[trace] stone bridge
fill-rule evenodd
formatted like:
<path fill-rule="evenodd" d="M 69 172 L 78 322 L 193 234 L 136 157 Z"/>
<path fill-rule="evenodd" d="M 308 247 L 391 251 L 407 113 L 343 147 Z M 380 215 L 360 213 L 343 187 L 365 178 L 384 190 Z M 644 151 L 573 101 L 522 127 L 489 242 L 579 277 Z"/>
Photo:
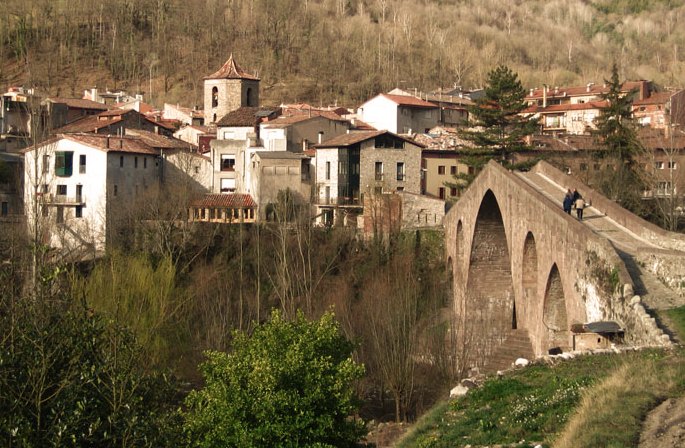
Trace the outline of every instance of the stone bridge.
<path fill-rule="evenodd" d="M 671 342 L 652 316 L 652 311 L 684 304 L 682 287 L 685 283 L 685 239 L 683 235 L 667 232 L 641 219 L 545 162 L 540 162 L 528 173 L 511 172 L 491 161 L 445 217 L 447 263 L 453 277 L 457 340 L 476 359 L 482 359 L 504 350 L 511 359 L 520 356 L 540 356 L 555 348 L 567 351 L 573 349 L 571 325 L 609 320 L 618 322 L 625 330 L 625 342 L 635 345 L 666 345 Z M 583 222 L 563 212 L 561 203 L 567 188 L 576 188 L 592 205 L 586 209 Z"/>

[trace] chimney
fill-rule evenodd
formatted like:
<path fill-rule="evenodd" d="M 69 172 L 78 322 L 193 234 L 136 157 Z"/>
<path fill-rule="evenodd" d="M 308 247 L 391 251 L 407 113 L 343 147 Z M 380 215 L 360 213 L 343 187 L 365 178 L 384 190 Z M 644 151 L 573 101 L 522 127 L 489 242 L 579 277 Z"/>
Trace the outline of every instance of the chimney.
<path fill-rule="evenodd" d="M 321 131 L 319 131 L 318 134 L 318 144 L 321 144 L 322 142 L 324 133 Z"/>
<path fill-rule="evenodd" d="M 555 86 L 554 90 L 554 94 L 557 95 L 558 95 L 559 91 L 559 87 L 557 86 Z"/>
<path fill-rule="evenodd" d="M 595 84 L 591 82 L 586 85 L 586 92 L 589 93 L 594 85 Z"/>
<path fill-rule="evenodd" d="M 529 91 L 529 96 L 531 96 L 532 98 L 534 91 L 534 90 L 532 87 Z"/>
<path fill-rule="evenodd" d="M 546 108 L 547 106 L 547 84 L 543 85 L 543 108 Z"/>

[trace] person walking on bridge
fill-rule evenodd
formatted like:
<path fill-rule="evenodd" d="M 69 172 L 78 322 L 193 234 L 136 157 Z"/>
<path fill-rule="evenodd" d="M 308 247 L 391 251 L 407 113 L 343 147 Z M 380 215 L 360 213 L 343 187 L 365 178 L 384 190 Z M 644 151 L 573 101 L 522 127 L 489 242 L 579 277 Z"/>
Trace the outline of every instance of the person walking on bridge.
<path fill-rule="evenodd" d="M 583 217 L 583 211 L 585 207 L 585 201 L 582 196 L 578 193 L 578 197 L 575 201 L 575 204 L 576 212 L 578 220 L 582 221 Z"/>
<path fill-rule="evenodd" d="M 573 199 L 573 195 L 570 189 L 567 189 L 567 192 L 563 200 L 563 209 L 565 213 L 570 214 L 573 206 L 574 201 Z"/>

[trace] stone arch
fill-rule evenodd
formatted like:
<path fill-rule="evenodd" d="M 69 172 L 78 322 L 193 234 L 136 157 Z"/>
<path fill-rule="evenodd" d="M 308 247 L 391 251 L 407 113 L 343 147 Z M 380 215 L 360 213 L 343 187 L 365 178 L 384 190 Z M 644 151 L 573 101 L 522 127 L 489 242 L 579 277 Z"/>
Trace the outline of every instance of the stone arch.
<path fill-rule="evenodd" d="M 476 318 L 485 333 L 486 342 L 490 345 L 500 343 L 511 331 L 511 319 L 513 311 L 513 284 L 510 257 L 504 223 L 498 202 L 493 192 L 489 189 L 484 196 L 477 215 L 471 247 L 470 259 L 466 291 L 469 315 Z"/>
<path fill-rule="evenodd" d="M 523 303 L 527 308 L 536 302 L 537 294 L 538 265 L 537 248 L 535 238 L 532 232 L 528 232 L 524 241 L 522 256 L 522 281 Z M 516 313 L 512 319 L 516 319 Z"/>
<path fill-rule="evenodd" d="M 212 106 L 212 108 L 214 108 L 218 107 L 218 89 L 215 85 L 212 89 L 211 98 L 212 98 L 211 102 Z"/>
<path fill-rule="evenodd" d="M 569 347 L 569 330 L 566 306 L 566 300 L 559 270 L 555 262 L 548 276 L 545 292 L 543 311 L 543 322 L 547 330 L 548 336 L 548 349 L 557 348 L 566 351 Z"/>

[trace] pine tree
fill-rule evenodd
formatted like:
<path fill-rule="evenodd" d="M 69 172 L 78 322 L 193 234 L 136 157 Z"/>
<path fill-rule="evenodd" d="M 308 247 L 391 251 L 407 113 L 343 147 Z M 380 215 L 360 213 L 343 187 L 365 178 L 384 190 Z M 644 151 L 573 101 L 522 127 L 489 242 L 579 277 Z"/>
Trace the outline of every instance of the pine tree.
<path fill-rule="evenodd" d="M 525 138 L 535 132 L 537 128 L 537 121 L 519 114 L 528 106 L 524 100 L 526 93 L 516 73 L 506 66 L 500 66 L 489 72 L 485 92 L 485 96 L 476 100 L 474 105 L 469 107 L 469 113 L 473 126 L 477 129 L 464 131 L 460 134 L 464 139 L 473 143 L 476 147 L 469 156 L 462 160 L 473 169 L 469 170 L 470 174 L 463 174 L 455 176 L 457 183 L 448 185 L 462 189 L 466 187 L 485 164 L 491 159 L 497 158 L 502 163 L 511 167 L 516 168 L 511 162 L 510 157 L 512 153 L 528 149 Z"/>
<path fill-rule="evenodd" d="M 606 103 L 595 121 L 596 128 L 594 134 L 602 151 L 597 151 L 597 156 L 612 161 L 605 170 L 601 172 L 597 183 L 602 193 L 627 208 L 635 212 L 639 211 L 641 204 L 641 194 L 645 184 L 644 172 L 637 160 L 644 154 L 644 149 L 638 140 L 634 123 L 632 119 L 632 103 L 636 90 L 627 93 L 623 92 L 616 65 L 613 64 L 611 79 L 605 81 L 609 89 L 607 93 L 600 95 Z"/>

